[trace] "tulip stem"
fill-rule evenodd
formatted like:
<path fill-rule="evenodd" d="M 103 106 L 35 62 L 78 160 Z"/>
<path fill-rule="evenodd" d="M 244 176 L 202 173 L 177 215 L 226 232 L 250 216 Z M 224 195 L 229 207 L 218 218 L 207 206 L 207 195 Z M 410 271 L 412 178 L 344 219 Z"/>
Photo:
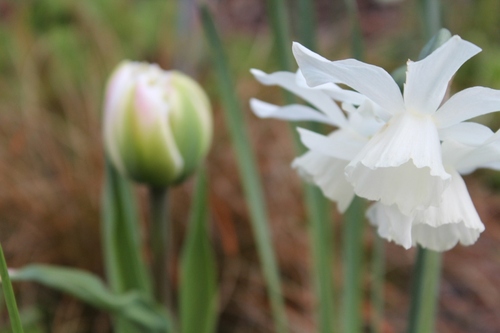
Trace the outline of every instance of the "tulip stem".
<path fill-rule="evenodd" d="M 168 287 L 169 283 L 168 274 L 168 241 L 169 227 L 167 209 L 168 211 L 167 202 L 168 188 L 158 188 L 150 187 L 150 241 L 152 253 L 152 262 L 151 269 L 154 282 L 154 289 L 157 301 L 167 306 L 169 305 L 169 292 Z"/>

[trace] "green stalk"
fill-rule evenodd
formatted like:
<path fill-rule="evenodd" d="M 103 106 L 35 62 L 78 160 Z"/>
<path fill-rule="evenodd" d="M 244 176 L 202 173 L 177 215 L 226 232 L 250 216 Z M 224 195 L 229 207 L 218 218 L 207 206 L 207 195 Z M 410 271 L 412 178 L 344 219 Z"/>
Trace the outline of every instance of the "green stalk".
<path fill-rule="evenodd" d="M 182 253 L 180 269 L 181 276 L 179 300 L 181 331 L 185 333 L 212 333 L 216 331 L 217 317 L 217 289 L 216 258 L 210 242 L 207 225 L 209 218 L 208 195 L 208 184 L 205 170 L 200 169 L 197 174 L 195 194 L 191 206 L 189 223 Z"/>
<path fill-rule="evenodd" d="M 363 285 L 363 248 L 364 216 L 365 206 L 364 201 L 356 196 L 344 216 L 344 243 L 343 247 L 344 261 L 343 259 L 344 269 L 343 326 L 343 332 L 348 333 L 361 333 L 363 324 L 362 309 Z M 347 10 L 351 27 L 351 52 L 353 57 L 359 60 L 364 59 L 364 54 L 363 39 L 356 0 L 345 0 Z"/>
<path fill-rule="evenodd" d="M 331 333 L 333 330 L 333 324 L 336 318 L 334 310 L 334 292 L 332 272 L 333 258 L 333 231 L 329 207 L 329 203 L 323 196 L 320 189 L 307 186 L 306 193 L 312 192 L 311 195 L 306 195 L 306 201 L 310 223 L 310 235 L 312 247 L 312 255 L 313 259 L 315 294 L 318 301 L 318 332 L 325 333 Z"/>
<path fill-rule="evenodd" d="M 364 201 L 356 196 L 344 216 L 344 241 L 343 245 L 344 263 L 344 284 L 343 307 L 342 312 L 344 321 L 342 331 L 346 333 L 358 333 L 362 332 L 363 321 L 362 312 L 363 278 L 363 234 L 365 222 L 364 217 L 365 206 Z"/>
<path fill-rule="evenodd" d="M 154 283 L 154 289 L 156 298 L 158 302 L 165 305 L 169 306 L 169 292 L 168 288 L 169 284 L 168 273 L 168 241 L 169 227 L 167 209 L 167 200 L 168 188 L 149 188 L 150 198 L 150 239 L 152 254 L 152 263 L 151 267 Z"/>
<path fill-rule="evenodd" d="M 419 246 L 414 273 L 414 278 L 409 319 L 408 333 L 434 333 L 437 303 L 439 291 L 439 286 L 441 267 L 441 253 L 424 249 Z"/>
<path fill-rule="evenodd" d="M 132 192 L 131 184 L 116 171 L 110 163 L 106 160 L 105 169 L 105 181 L 102 198 L 101 231 L 104 256 L 104 262 L 107 280 L 112 291 L 119 294 L 133 290 L 142 292 L 148 299 L 153 299 L 151 284 L 149 273 L 142 257 L 142 246 L 140 228 L 135 199 Z M 117 315 L 114 319 L 114 330 L 118 333 L 132 333 L 138 331 Z"/>
<path fill-rule="evenodd" d="M 308 48 L 312 50 L 316 49 L 315 33 L 316 29 L 316 21 L 314 5 L 314 1 L 310 0 L 298 0 L 298 17 L 300 18 L 298 22 L 299 36 L 301 44 Z"/>
<path fill-rule="evenodd" d="M 20 317 L 17 306 L 15 296 L 11 282 L 6 262 L 1 244 L 0 246 L 0 275 L 6 304 L 12 328 L 13 333 L 23 333 L 23 330 Z"/>
<path fill-rule="evenodd" d="M 424 249 L 419 246 L 414 271 L 414 278 L 409 317 L 408 333 L 430 333 L 434 332 L 436 313 L 438 298 L 438 289 L 441 272 L 441 263 L 442 257 L 441 253 L 436 252 Z M 421 53 L 420 58 L 424 58 L 443 43 L 449 38 L 449 32 L 441 28 L 440 13 L 440 7 L 441 5 L 439 0 L 422 0 L 419 2 L 421 10 L 421 17 L 424 24 L 425 38 L 430 39 L 435 36 L 429 43 L 429 48 L 426 44 L 425 53 Z"/>
<path fill-rule="evenodd" d="M 325 198 L 320 189 L 314 186 L 305 185 L 305 193 L 307 210 L 310 224 L 310 229 L 314 270 L 314 280 L 316 298 L 319 304 L 318 315 L 318 332 L 323 333 L 331 333 L 337 318 L 334 305 L 334 297 L 335 293 L 331 266 L 335 267 L 333 244 L 334 233 L 330 201 Z M 299 33 L 299 37 L 302 44 L 306 47 L 314 51 L 316 47 L 315 30 L 316 32 L 316 20 L 314 6 L 314 2 L 310 0 L 298 0 Z M 310 123 L 308 127 L 317 132 L 321 132 L 324 130 L 320 124 L 314 123 Z"/>
<path fill-rule="evenodd" d="M 289 17 L 287 9 L 283 0 L 269 0 L 267 3 L 267 11 L 274 37 L 275 45 L 275 49 L 277 54 L 278 62 L 280 69 L 286 71 L 292 71 L 292 45 L 290 36 L 289 21 Z M 296 150 L 302 152 L 304 149 L 300 142 L 299 137 L 294 125 L 290 126 L 292 133 Z M 287 104 L 291 104 L 294 102 L 294 98 L 290 93 L 285 91 L 284 96 Z"/>
<path fill-rule="evenodd" d="M 351 44 L 352 56 L 356 59 L 361 60 L 364 56 L 364 50 L 362 33 L 361 28 L 358 11 L 356 0 L 344 0 L 346 6 L 350 24 L 351 28 Z"/>
<path fill-rule="evenodd" d="M 372 314 L 371 332 L 376 333 L 381 332 L 381 327 L 384 309 L 384 286 L 385 264 L 385 247 L 384 249 L 385 241 L 377 235 L 375 230 L 374 235 L 374 245 L 372 261 L 372 281 L 371 292 Z"/>
<path fill-rule="evenodd" d="M 291 70 L 292 66 L 292 53 L 291 51 L 292 45 L 290 40 L 289 17 L 287 9 L 283 0 L 267 0 L 267 10 L 274 36 L 276 49 L 280 67 L 284 70 Z"/>
<path fill-rule="evenodd" d="M 326 333 L 331 332 L 333 328 L 333 315 L 335 314 L 333 304 L 333 289 L 331 269 L 333 262 L 333 230 L 330 219 L 330 206 L 328 201 L 317 187 L 305 184 L 303 189 L 310 227 L 314 273 L 315 292 L 319 307 L 318 312 L 319 332 Z M 279 62 L 281 70 L 292 71 L 292 62 L 291 41 L 288 22 L 288 13 L 283 0 L 269 0 L 268 5 L 268 13 L 271 23 L 276 45 Z M 307 47 L 314 48 L 314 10 L 311 0 L 300 0 L 299 5 L 300 29 L 301 39 Z M 294 125 L 290 126 L 296 152 L 301 155 L 305 151 Z M 284 93 L 286 104 L 294 104 L 294 97 L 289 93 Z M 306 126 L 316 131 L 322 132 L 318 123 L 310 123 Z"/>
<path fill-rule="evenodd" d="M 234 147 L 245 194 L 249 208 L 252 226 L 256 241 L 257 248 L 269 294 L 276 332 L 281 333 L 287 332 L 286 316 L 279 278 L 279 273 L 269 231 L 263 192 L 244 124 L 243 115 L 229 70 L 228 64 L 222 43 L 216 30 L 211 14 L 205 5 L 200 5 L 202 21 L 208 44 L 211 50 L 213 63 L 215 68 L 226 120 Z"/>
<path fill-rule="evenodd" d="M 419 3 L 420 16 L 422 20 L 423 24 L 423 28 L 424 36 L 425 40 L 428 40 L 436 34 L 442 26 L 441 21 L 441 2 L 438 0 L 419 0 L 418 5 Z"/>
<path fill-rule="evenodd" d="M 121 176 L 107 160 L 105 170 L 106 174 L 102 200 L 102 238 L 104 250 L 104 258 L 107 280 L 114 292 L 121 293 L 132 290 L 138 290 L 153 299 L 149 273 L 141 255 L 142 249 L 139 220 L 135 201 L 130 182 Z"/>

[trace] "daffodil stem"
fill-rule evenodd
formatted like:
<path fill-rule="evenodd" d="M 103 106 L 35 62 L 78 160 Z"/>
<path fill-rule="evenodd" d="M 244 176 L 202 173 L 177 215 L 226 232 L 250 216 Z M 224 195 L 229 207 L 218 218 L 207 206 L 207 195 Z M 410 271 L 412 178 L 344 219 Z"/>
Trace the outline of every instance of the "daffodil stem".
<path fill-rule="evenodd" d="M 1 244 L 0 246 L 0 274 L 4 296 L 5 299 L 13 333 L 22 333 L 23 331 L 21 321 L 16 302 L 15 296 L 11 282 L 6 262 Z"/>
<path fill-rule="evenodd" d="M 291 50 L 289 19 L 288 10 L 284 0 L 269 0 L 267 3 L 267 11 L 272 29 L 280 67 L 284 70 L 291 70 L 293 60 Z"/>
<path fill-rule="evenodd" d="M 434 36 L 439 30 L 442 26 L 441 21 L 441 0 L 420 0 L 419 5 L 421 14 L 420 16 L 423 21 L 423 30 L 425 39 L 428 40 Z"/>
<path fill-rule="evenodd" d="M 360 333 L 362 330 L 362 324 L 363 268 L 363 245 L 364 219 L 365 204 L 362 198 L 355 197 L 344 216 L 344 241 L 343 248 L 344 278 L 343 313 L 343 328 L 342 332 L 349 333 Z"/>
<path fill-rule="evenodd" d="M 384 290 L 385 262 L 385 241 L 374 232 L 373 256 L 372 259 L 372 277 L 371 292 L 372 314 L 371 332 L 376 333 L 381 332 L 381 326 L 384 308 Z"/>
<path fill-rule="evenodd" d="M 305 191 L 310 227 L 310 236 L 313 265 L 315 294 L 318 304 L 318 333 L 329 333 L 333 331 L 334 323 L 336 323 L 334 316 L 334 288 L 332 272 L 332 265 L 334 265 L 333 240 L 333 225 L 329 208 L 330 204 L 322 195 L 321 190 L 310 185 L 306 185 Z"/>
<path fill-rule="evenodd" d="M 364 51 L 362 31 L 360 22 L 359 17 L 358 9 L 356 0 L 344 0 L 347 9 L 347 13 L 349 17 L 349 21 L 351 26 L 351 51 L 354 58 L 359 60 L 363 59 L 364 55 Z"/>
<path fill-rule="evenodd" d="M 434 332 L 439 290 L 439 285 L 441 273 L 441 261 L 442 257 L 441 253 L 424 249 L 419 246 L 414 271 L 414 278 L 409 316 L 409 324 L 407 333 L 430 333 Z"/>
<path fill-rule="evenodd" d="M 150 187 L 150 240 L 152 255 L 152 260 L 151 269 L 154 282 L 154 290 L 157 301 L 169 307 L 169 281 L 168 274 L 169 234 L 170 228 L 168 218 L 168 208 L 167 204 L 168 188 L 154 188 Z"/>
<path fill-rule="evenodd" d="M 314 1 L 310 0 L 298 0 L 297 16 L 301 19 L 298 22 L 298 26 L 299 36 L 301 44 L 310 49 L 315 50 L 316 40 L 315 42 L 316 23 L 315 10 L 314 5 Z M 288 46 L 288 51 L 290 50 L 290 46 Z"/>
<path fill-rule="evenodd" d="M 419 246 L 414 271 L 414 277 L 409 316 L 409 321 L 407 333 L 430 333 L 434 332 L 435 325 L 436 311 L 439 295 L 439 284 L 441 273 L 441 263 L 442 257 L 441 253 L 436 252 L 424 249 Z M 441 4 L 441 0 L 420 0 L 419 2 L 421 17 L 423 23 L 425 38 L 429 39 L 438 32 L 441 27 L 441 12 L 440 8 Z M 427 54 L 422 54 L 420 58 L 424 58 L 440 45 L 436 45 L 429 49 Z"/>

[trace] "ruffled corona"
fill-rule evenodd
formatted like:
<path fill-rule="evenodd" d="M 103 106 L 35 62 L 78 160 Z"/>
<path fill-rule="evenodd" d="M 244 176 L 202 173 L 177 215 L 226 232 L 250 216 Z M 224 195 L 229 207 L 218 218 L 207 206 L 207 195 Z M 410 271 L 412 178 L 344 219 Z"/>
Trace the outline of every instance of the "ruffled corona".
<path fill-rule="evenodd" d="M 449 140 L 442 143 L 442 152 L 443 162 L 451 178 L 450 184 L 443 192 L 439 206 L 415 211 L 411 214 L 405 214 L 395 205 L 385 205 L 380 201 L 371 206 L 367 212 L 367 216 L 372 224 L 376 226 L 380 236 L 408 248 L 417 244 L 423 247 L 437 251 L 444 251 L 454 247 L 457 243 L 468 245 L 475 243 L 484 230 L 484 226 L 474 206 L 460 172 L 465 172 L 469 173 L 480 167 L 485 168 L 500 169 L 500 132 L 494 133 L 488 128 L 478 124 L 473 131 L 475 138 L 466 136 L 462 137 L 467 144 L 453 140 Z"/>
<path fill-rule="evenodd" d="M 413 245 L 417 245 L 436 251 L 443 251 L 451 249 L 458 243 L 466 246 L 475 243 L 484 227 L 468 193 L 466 186 L 461 176 L 456 172 L 452 172 L 452 180 L 450 185 L 443 193 L 441 206 L 437 207 L 432 207 L 417 212 L 412 216 L 405 215 L 394 206 L 386 206 L 378 202 L 368 209 L 367 216 L 372 224 L 377 226 L 379 235 L 387 240 L 392 241 L 408 249 Z"/>
<path fill-rule="evenodd" d="M 403 113 L 396 116 L 377 133 L 373 137 L 350 163 L 346 168 L 347 179 L 352 183 L 356 194 L 371 200 L 380 201 L 386 205 L 396 204 L 403 213 L 409 214 L 418 209 L 439 205 L 441 194 L 448 184 L 451 176 L 443 169 L 438 133 L 430 116 Z"/>

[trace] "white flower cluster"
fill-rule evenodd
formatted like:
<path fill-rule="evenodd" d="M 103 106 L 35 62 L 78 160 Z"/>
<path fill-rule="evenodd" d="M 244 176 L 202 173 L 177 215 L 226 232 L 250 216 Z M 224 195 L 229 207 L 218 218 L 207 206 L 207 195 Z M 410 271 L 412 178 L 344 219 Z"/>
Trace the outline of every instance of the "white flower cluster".
<path fill-rule="evenodd" d="M 251 107 L 256 115 L 263 118 L 275 118 L 294 121 L 310 120 L 332 125 L 338 128 L 326 136 L 299 128 L 302 141 L 309 151 L 293 161 L 292 165 L 304 179 L 319 186 L 326 197 L 336 202 L 341 213 L 346 210 L 355 195 L 374 201 L 367 213 L 370 222 L 377 227 L 380 236 L 408 248 L 417 244 L 436 251 L 447 251 L 459 242 L 463 245 L 472 245 L 485 228 L 475 209 L 461 175 L 468 174 L 479 168 L 500 169 L 500 132 L 493 133 L 488 127 L 474 122 L 463 122 L 474 117 L 500 110 L 500 91 L 482 87 L 475 87 L 463 90 L 444 101 L 450 80 L 463 63 L 479 52 L 480 48 L 458 36 L 454 36 L 424 59 L 416 62 L 408 61 L 403 95 L 394 80 L 384 69 L 352 59 L 330 61 L 294 42 L 293 52 L 299 66 L 297 73 L 283 72 L 267 74 L 255 69 L 251 72 L 262 84 L 280 86 L 305 100 L 312 107 L 296 104 L 279 107 L 256 99 L 251 99 Z M 342 89 L 337 84 L 347 85 L 356 91 Z"/>

